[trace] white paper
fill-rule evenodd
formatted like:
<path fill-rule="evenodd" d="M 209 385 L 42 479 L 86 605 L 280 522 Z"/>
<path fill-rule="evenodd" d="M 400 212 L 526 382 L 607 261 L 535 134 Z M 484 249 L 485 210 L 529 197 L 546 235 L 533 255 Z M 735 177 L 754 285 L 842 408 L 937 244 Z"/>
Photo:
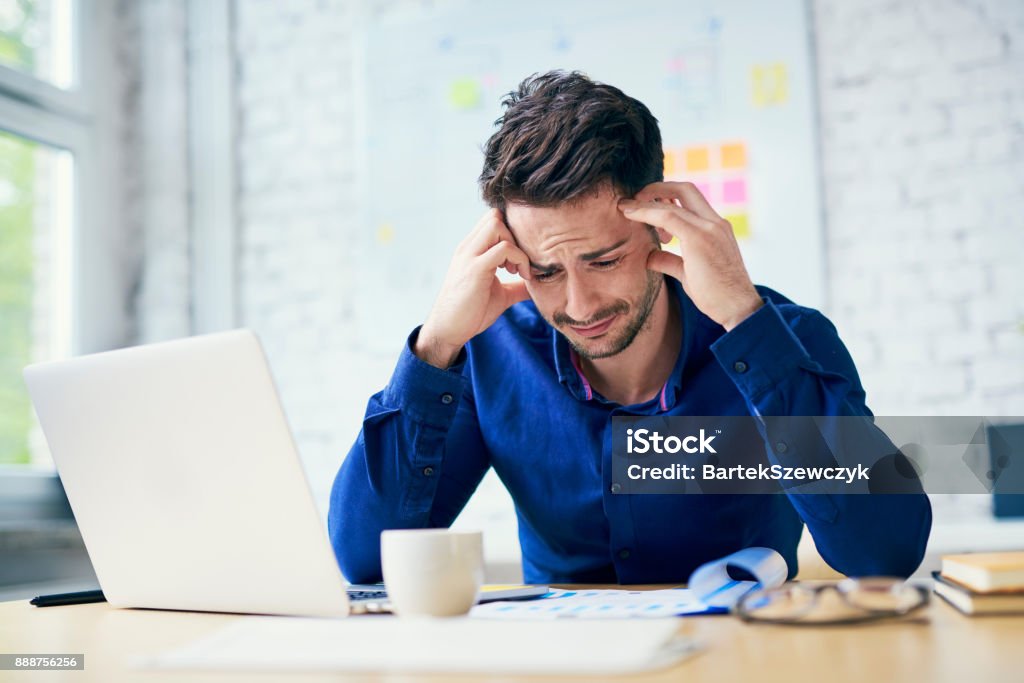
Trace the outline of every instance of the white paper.
<path fill-rule="evenodd" d="M 709 606 L 700 601 L 692 591 L 682 588 L 636 591 L 614 589 L 554 590 L 543 598 L 529 601 L 501 601 L 475 606 L 469 616 L 476 618 L 517 620 L 589 619 L 660 618 L 707 612 Z"/>
<path fill-rule="evenodd" d="M 137 661 L 136 666 L 178 669 L 288 671 L 380 671 L 527 674 L 611 674 L 643 671 L 670 665 L 696 650 L 695 641 L 678 635 L 678 621 L 670 619 L 651 620 L 635 623 L 558 620 L 543 622 L 486 621 L 468 618 L 428 619 L 405 619 L 389 616 L 365 616 L 342 619 L 325 619 L 247 616 L 187 646 Z"/>
<path fill-rule="evenodd" d="M 697 568 L 691 576 L 688 585 L 697 597 L 708 605 L 718 607 L 733 607 L 746 593 L 758 588 L 772 588 L 784 584 L 788 574 L 788 569 L 784 558 L 775 550 L 762 547 L 751 547 L 736 552 L 723 558 L 705 564 Z M 735 567 L 745 570 L 755 577 L 756 581 L 740 581 L 732 579 L 729 574 L 729 567 Z"/>

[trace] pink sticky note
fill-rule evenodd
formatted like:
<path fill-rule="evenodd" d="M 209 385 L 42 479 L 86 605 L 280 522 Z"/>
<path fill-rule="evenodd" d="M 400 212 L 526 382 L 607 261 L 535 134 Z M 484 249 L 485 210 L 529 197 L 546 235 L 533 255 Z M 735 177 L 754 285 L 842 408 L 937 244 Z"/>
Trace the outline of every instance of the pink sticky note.
<path fill-rule="evenodd" d="M 745 203 L 747 199 L 746 179 L 736 179 L 723 182 L 723 201 L 726 203 Z"/>

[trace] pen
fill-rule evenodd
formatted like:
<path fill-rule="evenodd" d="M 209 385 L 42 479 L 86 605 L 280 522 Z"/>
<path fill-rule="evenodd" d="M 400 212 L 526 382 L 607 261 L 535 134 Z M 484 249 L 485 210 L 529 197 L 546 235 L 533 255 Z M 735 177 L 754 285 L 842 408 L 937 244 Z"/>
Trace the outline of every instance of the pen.
<path fill-rule="evenodd" d="M 102 590 L 90 590 L 86 591 L 38 596 L 30 600 L 30 604 L 39 607 L 57 606 L 98 602 L 104 602 L 105 600 Z"/>

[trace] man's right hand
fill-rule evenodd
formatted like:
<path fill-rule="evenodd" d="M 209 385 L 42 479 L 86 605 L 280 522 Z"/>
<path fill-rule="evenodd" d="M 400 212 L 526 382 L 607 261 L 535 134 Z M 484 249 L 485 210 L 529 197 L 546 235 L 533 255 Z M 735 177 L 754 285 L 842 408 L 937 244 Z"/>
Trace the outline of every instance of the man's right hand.
<path fill-rule="evenodd" d="M 436 367 L 445 369 L 452 365 L 466 342 L 492 325 L 503 312 L 515 303 L 529 298 L 525 282 L 502 283 L 495 272 L 501 267 L 525 279 L 530 279 L 530 265 L 527 255 L 516 246 L 513 236 L 504 222 L 498 209 L 490 209 L 480 220 L 474 229 L 460 244 L 456 250 L 436 301 L 418 336 L 414 349 L 416 356 Z"/>

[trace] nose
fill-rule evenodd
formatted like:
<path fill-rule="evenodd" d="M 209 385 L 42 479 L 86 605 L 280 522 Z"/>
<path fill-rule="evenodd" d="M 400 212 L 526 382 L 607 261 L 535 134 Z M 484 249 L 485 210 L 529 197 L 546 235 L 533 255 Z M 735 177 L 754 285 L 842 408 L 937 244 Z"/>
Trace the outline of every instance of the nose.
<path fill-rule="evenodd" d="M 567 272 L 565 296 L 566 294 L 565 314 L 578 323 L 586 323 L 598 312 L 600 307 L 598 295 L 595 288 L 587 279 L 571 272 Z"/>

